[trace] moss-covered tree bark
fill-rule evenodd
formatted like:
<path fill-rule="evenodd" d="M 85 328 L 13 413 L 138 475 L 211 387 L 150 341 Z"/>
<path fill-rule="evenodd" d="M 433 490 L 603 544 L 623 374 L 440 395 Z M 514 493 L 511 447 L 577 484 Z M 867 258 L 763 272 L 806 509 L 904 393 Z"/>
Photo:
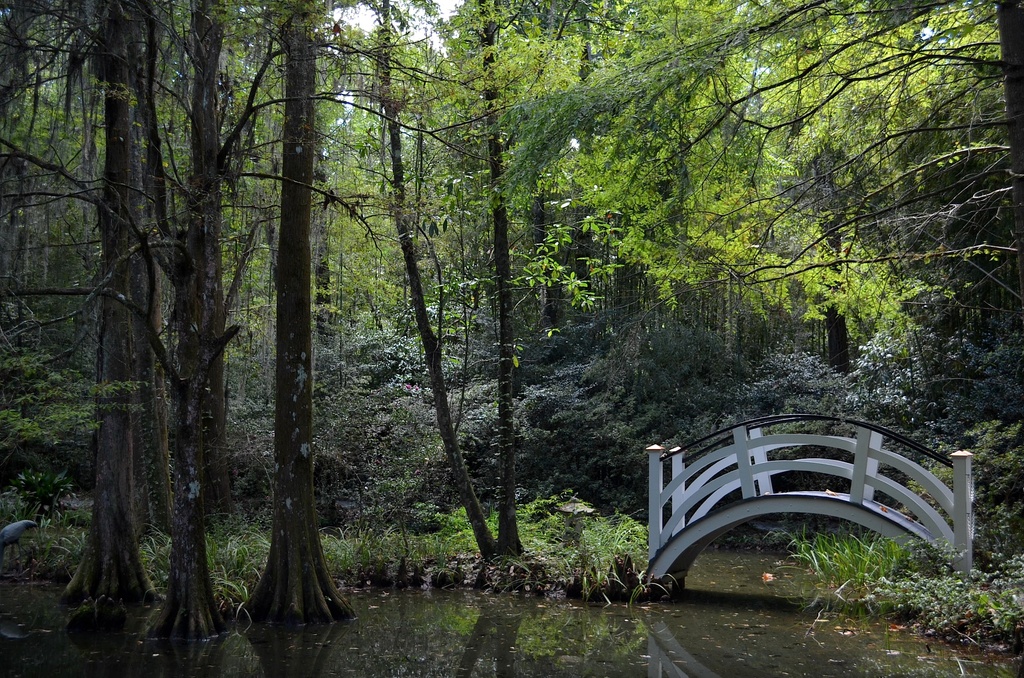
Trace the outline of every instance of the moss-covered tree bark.
<path fill-rule="evenodd" d="M 325 623 L 355 617 L 350 605 L 341 595 L 328 569 L 321 545 L 313 493 L 311 252 L 310 247 L 311 191 L 316 153 L 314 94 L 316 75 L 315 47 L 310 35 L 317 5 L 303 0 L 288 3 L 288 20 L 284 28 L 286 59 L 285 112 L 279 260 L 277 270 L 277 310 L 274 502 L 272 536 L 267 565 L 246 607 L 253 620 L 296 626 L 309 623 Z"/>
<path fill-rule="evenodd" d="M 88 597 L 138 602 L 153 592 L 140 558 L 134 514 L 134 437 L 132 433 L 130 384 L 133 377 L 132 348 L 128 307 L 115 297 L 125 295 L 131 284 L 125 258 L 130 248 L 130 208 L 134 183 L 131 170 L 132 142 L 132 75 L 128 50 L 133 28 L 127 4 L 114 1 L 104 3 L 96 66 L 97 75 L 104 88 L 105 151 L 103 197 L 99 211 L 103 283 L 111 293 L 101 296 L 97 377 L 99 386 L 96 404 L 99 427 L 96 439 L 96 480 L 91 528 L 85 555 L 63 595 L 63 601 L 74 605 Z"/>
<path fill-rule="evenodd" d="M 174 374 L 168 376 L 175 409 L 174 487 L 171 555 L 167 597 L 160 614 L 149 631 L 152 637 L 199 641 L 222 633 L 226 627 L 217 609 L 207 564 L 204 493 L 205 458 L 203 417 L 206 411 L 207 384 L 211 368 L 238 328 L 223 331 L 218 319 L 220 298 L 213 292 L 220 287 L 221 177 L 219 162 L 218 72 L 223 32 L 219 17 L 224 13 L 216 0 L 201 0 L 193 9 L 189 43 L 194 73 L 190 102 L 192 174 L 187 203 L 187 225 L 178 235 L 185 252 L 178 252 L 169 272 L 175 290 L 172 324 L 176 341 Z"/>

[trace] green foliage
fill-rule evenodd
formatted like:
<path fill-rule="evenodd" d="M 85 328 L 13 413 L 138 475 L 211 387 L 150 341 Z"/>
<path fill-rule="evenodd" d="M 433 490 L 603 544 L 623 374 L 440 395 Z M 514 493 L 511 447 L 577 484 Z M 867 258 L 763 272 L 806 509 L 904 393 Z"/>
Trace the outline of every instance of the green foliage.
<path fill-rule="evenodd" d="M 634 563 L 647 563 L 648 529 L 646 524 L 631 517 L 620 514 L 615 514 L 606 518 L 585 522 L 579 540 L 579 559 L 575 566 L 582 570 L 590 568 L 599 571 L 609 569 L 616 557 L 629 556 Z"/>
<path fill-rule="evenodd" d="M 149 531 L 141 536 L 139 541 L 140 555 L 145 569 L 154 587 L 159 591 L 166 591 L 170 568 L 171 538 L 168 534 L 157 531 Z"/>
<path fill-rule="evenodd" d="M 22 472 L 12 481 L 11 486 L 18 492 L 25 504 L 31 507 L 33 512 L 38 516 L 49 516 L 58 511 L 60 499 L 71 493 L 74 486 L 73 481 L 67 477 L 65 471 L 54 473 L 50 471 L 35 471 L 27 470 Z"/>
<path fill-rule="evenodd" d="M 741 410 L 737 417 L 782 413 L 805 413 L 838 416 L 848 411 L 847 402 L 849 383 L 844 377 L 833 370 L 818 356 L 801 353 L 784 354 L 771 353 L 751 373 L 756 376 L 743 385 L 740 404 Z"/>
<path fill-rule="evenodd" d="M 17 491 L 12 488 L 0 493 L 0 520 L 4 525 L 21 520 L 34 519 L 34 513 L 31 506 L 25 500 Z"/>
<path fill-rule="evenodd" d="M 980 341 L 962 341 L 965 362 L 969 375 L 975 377 L 970 383 L 971 389 L 957 405 L 965 410 L 961 414 L 964 421 L 971 422 L 982 420 L 998 419 L 1008 422 L 1024 422 L 1024 381 L 1021 377 L 1024 372 L 1024 336 L 1021 332 L 996 326 L 991 328 L 982 336 Z"/>
<path fill-rule="evenodd" d="M 980 422 L 961 438 L 962 447 L 971 451 L 975 455 L 972 464 L 975 486 L 975 512 L 979 516 L 976 542 L 979 547 L 979 557 L 983 566 L 989 554 L 1024 553 L 1024 425 L 1020 422 L 1009 424 L 997 421 Z"/>
<path fill-rule="evenodd" d="M 821 586 L 830 588 L 832 598 L 842 607 L 887 615 L 954 642 L 970 641 L 976 643 L 1020 643 L 1024 621 L 1024 556 L 994 558 L 996 565 L 987 571 L 976 568 L 968 577 L 953 571 L 951 565 L 954 554 L 952 550 L 921 541 L 914 541 L 904 547 L 884 538 L 817 534 L 810 538 L 805 534 L 792 539 L 791 548 L 794 559 L 813 573 Z"/>
<path fill-rule="evenodd" d="M 998 566 L 987 572 L 976 569 L 967 577 L 949 572 L 946 561 L 932 554 L 914 559 L 916 566 L 898 574 L 891 579 L 879 580 L 873 596 L 881 610 L 912 622 L 921 628 L 955 642 L 966 639 L 976 643 L 996 643 L 1019 644 L 1024 626 L 1024 560 L 1020 555 L 1002 559 Z"/>
<path fill-rule="evenodd" d="M 636 584 L 623 581 L 622 563 L 645 563 L 647 551 L 647 526 L 631 517 L 616 513 L 610 516 L 600 516 L 596 510 L 568 490 L 554 496 L 536 499 L 519 506 L 520 535 L 525 551 L 523 557 L 510 560 L 511 569 L 522 573 L 510 582 L 512 588 L 543 591 L 554 582 L 572 583 L 579 586 L 577 593 L 585 599 L 597 599 L 608 594 L 611 590 L 624 591 L 627 597 L 640 592 Z"/>
<path fill-rule="evenodd" d="M 216 525 L 207 533 L 206 543 L 208 564 L 215 597 L 221 602 L 222 607 L 237 610 L 242 603 L 246 602 L 258 581 L 266 564 L 270 548 L 270 538 L 266 531 L 253 529 L 238 523 L 230 524 Z"/>
<path fill-rule="evenodd" d="M 721 339 L 714 334 L 668 320 L 653 327 L 637 327 L 607 339 L 598 331 L 602 325 L 566 328 L 559 336 L 547 338 L 527 350 L 543 357 L 524 370 L 523 437 L 519 478 L 529 496 L 549 496 L 570 488 L 602 510 L 615 510 L 628 514 L 645 508 L 647 487 L 643 449 L 651 443 L 692 438 L 707 431 L 733 410 L 737 379 L 743 366 L 728 353 L 721 352 Z"/>
<path fill-rule="evenodd" d="M 875 535 L 861 536 L 850 534 L 835 534 L 817 533 L 810 537 L 805 533 L 791 538 L 790 549 L 793 558 L 803 567 L 807 568 L 823 586 L 846 592 L 839 598 L 844 601 L 863 598 L 866 592 L 880 580 L 889 577 L 909 559 L 909 552 L 893 540 Z"/>
<path fill-rule="evenodd" d="M 11 479 L 11 472 L 18 467 L 54 465 L 61 467 L 82 466 L 82 462 L 72 459 L 72 452 L 83 447 L 93 427 L 92 401 L 89 395 L 90 386 L 75 370 L 55 368 L 50 355 L 34 351 L 22 351 L 0 348 L 0 482 Z"/>

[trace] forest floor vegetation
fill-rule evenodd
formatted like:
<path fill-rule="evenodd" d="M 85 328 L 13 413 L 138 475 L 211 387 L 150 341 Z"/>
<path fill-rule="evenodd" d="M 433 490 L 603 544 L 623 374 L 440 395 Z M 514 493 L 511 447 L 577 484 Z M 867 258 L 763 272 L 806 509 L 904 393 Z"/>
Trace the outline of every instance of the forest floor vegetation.
<path fill-rule="evenodd" d="M 789 549 L 796 564 L 810 573 L 816 582 L 819 595 L 814 604 L 837 611 L 885 619 L 896 629 L 906 629 L 950 643 L 1019 654 L 1024 650 L 1024 556 L 1005 557 L 988 554 L 965 576 L 951 569 L 952 552 L 926 542 L 916 541 L 901 545 L 889 539 L 870 535 L 816 533 L 793 536 Z"/>

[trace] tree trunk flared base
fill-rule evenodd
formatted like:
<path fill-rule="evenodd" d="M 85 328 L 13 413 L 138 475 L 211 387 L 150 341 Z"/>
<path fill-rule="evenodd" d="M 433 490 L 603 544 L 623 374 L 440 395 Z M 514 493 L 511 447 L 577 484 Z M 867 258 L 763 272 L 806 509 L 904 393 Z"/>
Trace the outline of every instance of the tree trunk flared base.
<path fill-rule="evenodd" d="M 69 633 L 80 632 L 105 631 L 121 631 L 125 626 L 127 619 L 127 609 L 122 601 L 114 601 L 102 595 L 98 600 L 88 599 L 72 611 L 66 628 Z"/>
<path fill-rule="evenodd" d="M 77 606 L 89 599 L 97 600 L 102 598 L 132 604 L 156 599 L 157 594 L 149 580 L 137 555 L 119 554 L 100 559 L 94 548 L 89 547 L 74 576 L 61 595 L 61 604 L 72 606 Z"/>
<path fill-rule="evenodd" d="M 227 630 L 226 626 L 217 609 L 211 589 L 205 592 L 191 591 L 180 594 L 170 593 L 156 621 L 148 633 L 148 637 L 183 641 L 197 641 L 206 640 L 222 634 Z"/>
<path fill-rule="evenodd" d="M 354 619 L 356 615 L 348 602 L 341 594 L 330 575 L 322 558 L 290 559 L 285 562 L 274 562 L 273 553 L 266 569 L 245 608 L 254 621 L 282 625 L 292 628 L 310 624 L 322 624 Z"/>

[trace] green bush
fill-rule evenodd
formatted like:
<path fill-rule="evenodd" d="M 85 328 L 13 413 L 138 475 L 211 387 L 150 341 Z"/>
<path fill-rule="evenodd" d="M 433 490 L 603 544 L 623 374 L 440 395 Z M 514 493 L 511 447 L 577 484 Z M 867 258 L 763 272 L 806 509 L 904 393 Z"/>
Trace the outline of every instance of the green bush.
<path fill-rule="evenodd" d="M 92 400 L 89 392 L 94 385 L 77 372 L 55 366 L 50 355 L 38 351 L 14 350 L 4 347 L 0 351 L 0 470 L 0 486 L 12 480 L 15 471 L 29 467 L 68 468 L 79 481 L 91 476 L 89 456 L 86 452 L 89 436 L 94 426 Z"/>
<path fill-rule="evenodd" d="M 22 472 L 12 481 L 11 485 L 18 493 L 26 505 L 30 507 L 37 517 L 49 516 L 56 512 L 60 499 L 71 493 L 74 485 L 71 479 L 67 477 L 66 472 L 36 471 L 27 470 Z"/>
<path fill-rule="evenodd" d="M 923 631 L 936 634 L 953 642 L 968 640 L 974 643 L 1018 643 L 1024 624 L 1024 590 L 1020 588 L 1021 563 L 1018 559 L 1014 564 L 1016 571 L 1010 578 L 1016 582 L 1008 587 L 1002 574 L 994 576 L 975 572 L 969 579 L 958 575 L 936 576 L 917 576 L 880 581 L 874 591 L 874 599 L 880 610 L 918 626 Z"/>

